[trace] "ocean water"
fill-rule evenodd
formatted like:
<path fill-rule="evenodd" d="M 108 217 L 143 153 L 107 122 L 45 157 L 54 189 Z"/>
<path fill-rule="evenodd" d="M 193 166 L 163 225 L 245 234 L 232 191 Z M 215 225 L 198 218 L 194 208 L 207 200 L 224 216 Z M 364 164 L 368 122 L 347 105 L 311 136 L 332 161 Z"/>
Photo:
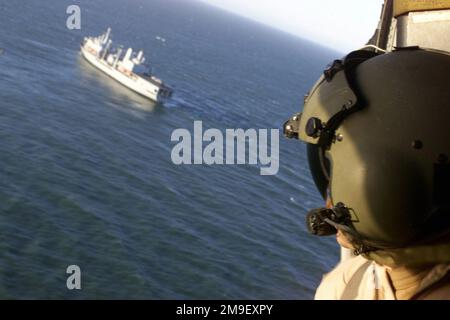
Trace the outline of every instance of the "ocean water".
<path fill-rule="evenodd" d="M 154 0 L 36 1 L 0 1 L 0 46 L 4 51 L 0 58 L 0 298 L 46 299 L 311 299 L 322 276 L 338 262 L 338 248 L 333 239 L 318 239 L 307 234 L 304 223 L 306 211 L 322 204 L 310 177 L 303 144 L 280 137 L 280 172 L 274 176 L 260 176 L 258 166 L 176 166 L 171 161 L 171 134 L 176 127 L 192 130 L 194 120 L 202 120 L 204 128 L 280 128 L 286 119 L 300 108 L 303 98 L 326 64 L 340 54 L 309 42 L 192 0 Z M 79 44 L 83 37 L 102 33 L 108 26 L 112 27 L 115 43 L 144 49 L 156 75 L 165 80 L 174 90 L 173 99 L 164 105 L 156 105 L 123 87 L 95 69 L 79 56 Z M 81 8 L 82 30 L 66 29 L 66 7 L 77 3 Z M 80 265 L 82 290 L 68 290 L 66 268 L 70 265 Z"/>

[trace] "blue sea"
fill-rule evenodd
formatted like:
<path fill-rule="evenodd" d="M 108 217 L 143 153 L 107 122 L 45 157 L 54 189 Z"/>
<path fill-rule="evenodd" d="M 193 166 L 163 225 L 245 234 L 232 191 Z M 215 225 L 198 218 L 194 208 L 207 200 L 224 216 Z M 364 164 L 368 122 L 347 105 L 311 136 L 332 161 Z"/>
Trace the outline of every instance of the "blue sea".
<path fill-rule="evenodd" d="M 176 166 L 171 162 L 171 133 L 178 128 L 193 130 L 194 121 L 202 121 L 204 128 L 280 129 L 289 116 L 300 110 L 303 98 L 329 61 L 341 56 L 338 52 L 193 0 L 126 0 L 40 1 L 17 0 L 0 2 L 0 109 L 0 298 L 25 299 L 311 299 L 323 275 L 338 262 L 338 247 L 332 238 L 315 238 L 307 233 L 304 220 L 308 209 L 322 206 L 322 201 L 312 182 L 303 144 L 280 137 L 280 170 L 276 176 L 261 176 L 256 165 Z M 79 54 L 79 45 L 83 37 L 102 34 L 108 26 L 112 28 L 115 43 L 143 49 L 154 73 L 174 89 L 173 98 L 163 105 L 157 105 L 127 89 L 89 65 Z M 68 30 L 66 8 L 73 3 L 81 7 L 81 30 Z M 68 265 L 78 265 L 81 270 L 81 290 L 67 290 Z"/>

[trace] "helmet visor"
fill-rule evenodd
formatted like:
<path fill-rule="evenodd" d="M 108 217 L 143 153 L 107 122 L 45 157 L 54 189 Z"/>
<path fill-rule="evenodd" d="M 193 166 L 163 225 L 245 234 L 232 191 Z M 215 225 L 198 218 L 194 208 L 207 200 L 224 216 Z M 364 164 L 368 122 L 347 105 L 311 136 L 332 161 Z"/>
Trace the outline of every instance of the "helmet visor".
<path fill-rule="evenodd" d="M 329 159 L 325 156 L 325 152 L 320 146 L 312 144 L 307 144 L 307 154 L 310 170 L 314 181 L 317 188 L 324 200 L 326 200 L 328 195 L 328 190 L 330 182 L 330 163 Z"/>

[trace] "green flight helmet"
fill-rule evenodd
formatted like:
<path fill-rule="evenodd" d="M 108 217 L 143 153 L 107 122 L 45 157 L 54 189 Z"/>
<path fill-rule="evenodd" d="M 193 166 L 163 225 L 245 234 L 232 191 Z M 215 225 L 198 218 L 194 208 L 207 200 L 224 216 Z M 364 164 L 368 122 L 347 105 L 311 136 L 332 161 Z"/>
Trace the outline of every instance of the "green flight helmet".
<path fill-rule="evenodd" d="M 307 143 L 308 160 L 313 178 L 322 196 L 330 200 L 333 207 L 313 209 L 307 218 L 308 227 L 314 235 L 332 235 L 338 228 L 349 234 L 360 253 L 383 248 L 400 248 L 427 242 L 450 232 L 450 55 L 446 52 L 416 48 L 401 48 L 393 52 L 379 55 L 365 50 L 352 52 L 341 60 L 337 60 L 327 69 L 306 98 L 303 112 L 292 117 L 284 126 L 284 134 L 290 138 L 297 138 Z"/>

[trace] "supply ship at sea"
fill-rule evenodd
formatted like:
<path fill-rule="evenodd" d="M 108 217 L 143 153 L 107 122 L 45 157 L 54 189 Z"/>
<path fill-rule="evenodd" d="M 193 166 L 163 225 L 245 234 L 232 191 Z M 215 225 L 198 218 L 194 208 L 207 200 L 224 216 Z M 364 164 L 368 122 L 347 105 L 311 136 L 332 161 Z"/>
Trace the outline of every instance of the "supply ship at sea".
<path fill-rule="evenodd" d="M 94 66 L 133 91 L 156 102 L 163 102 L 171 97 L 172 93 L 171 89 L 163 83 L 163 81 L 153 75 L 149 66 L 145 64 L 145 59 L 143 49 L 136 53 L 130 47 L 122 57 L 123 47 L 115 48 L 112 47 L 111 33 L 111 28 L 108 28 L 106 33 L 98 37 L 86 37 L 81 44 L 81 52 L 84 58 Z"/>

